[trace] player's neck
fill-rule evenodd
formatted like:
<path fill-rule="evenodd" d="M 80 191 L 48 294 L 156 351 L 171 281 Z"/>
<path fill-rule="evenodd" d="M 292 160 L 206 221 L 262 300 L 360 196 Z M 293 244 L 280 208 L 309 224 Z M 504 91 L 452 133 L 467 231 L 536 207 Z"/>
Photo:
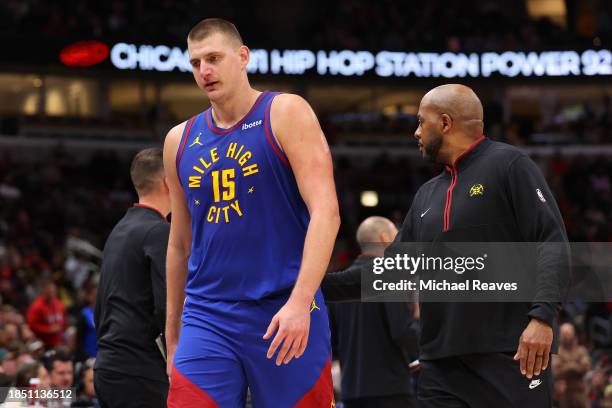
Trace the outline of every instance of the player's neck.
<path fill-rule="evenodd" d="M 220 127 L 225 128 L 230 128 L 243 118 L 251 109 L 261 92 L 254 89 L 249 86 L 244 90 L 234 92 L 232 96 L 220 102 L 212 102 L 212 113 L 215 124 Z"/>

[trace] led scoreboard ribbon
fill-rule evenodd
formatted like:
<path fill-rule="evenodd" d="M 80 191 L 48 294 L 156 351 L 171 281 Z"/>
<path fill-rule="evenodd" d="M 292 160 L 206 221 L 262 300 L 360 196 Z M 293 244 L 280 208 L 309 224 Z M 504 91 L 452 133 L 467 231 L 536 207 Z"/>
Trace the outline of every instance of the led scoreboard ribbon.
<path fill-rule="evenodd" d="M 321 75 L 360 76 L 371 73 L 380 77 L 406 77 L 410 76 L 426 78 L 434 77 L 453 78 L 471 77 L 476 78 L 496 75 L 504 77 L 551 77 L 612 75 L 612 51 L 606 50 L 521 52 L 511 51 L 502 52 L 464 53 L 401 52 L 381 51 L 377 52 L 344 50 L 340 51 L 279 50 L 252 49 L 248 72 L 253 74 L 292 75 L 314 74 Z M 111 62 L 117 69 L 190 72 L 191 68 L 187 50 L 175 47 L 118 43 L 111 48 Z"/>

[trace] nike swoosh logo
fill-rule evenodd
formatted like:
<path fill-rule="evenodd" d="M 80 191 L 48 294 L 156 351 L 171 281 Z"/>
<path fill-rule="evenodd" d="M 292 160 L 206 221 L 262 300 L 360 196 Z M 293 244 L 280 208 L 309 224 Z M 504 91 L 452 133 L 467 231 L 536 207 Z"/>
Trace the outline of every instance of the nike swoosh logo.
<path fill-rule="evenodd" d="M 537 387 L 541 384 L 542 384 L 542 380 L 537 379 L 539 380 L 534 380 L 529 384 L 529 388 L 532 389 L 536 388 Z"/>
<path fill-rule="evenodd" d="M 421 215 L 421 219 L 422 218 L 425 216 L 430 209 L 429 207 L 425 212 L 421 213 L 420 217 Z"/>

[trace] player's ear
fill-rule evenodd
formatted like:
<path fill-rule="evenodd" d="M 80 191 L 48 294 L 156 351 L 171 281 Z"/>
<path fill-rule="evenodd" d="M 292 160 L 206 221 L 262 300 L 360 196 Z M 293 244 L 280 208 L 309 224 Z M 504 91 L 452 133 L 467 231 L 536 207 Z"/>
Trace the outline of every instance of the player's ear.
<path fill-rule="evenodd" d="M 250 60 L 250 51 L 248 47 L 244 45 L 241 45 L 238 50 L 240 61 L 241 59 L 241 64 L 243 69 L 247 69 L 246 68 Z"/>
<path fill-rule="evenodd" d="M 449 114 L 444 113 L 440 115 L 439 123 L 440 127 L 440 132 L 443 133 L 447 133 L 451 130 L 453 125 L 453 121 Z"/>
<path fill-rule="evenodd" d="M 392 239 L 391 238 L 389 233 L 385 232 L 381 232 L 379 235 L 379 242 L 383 244 L 391 242 Z"/>

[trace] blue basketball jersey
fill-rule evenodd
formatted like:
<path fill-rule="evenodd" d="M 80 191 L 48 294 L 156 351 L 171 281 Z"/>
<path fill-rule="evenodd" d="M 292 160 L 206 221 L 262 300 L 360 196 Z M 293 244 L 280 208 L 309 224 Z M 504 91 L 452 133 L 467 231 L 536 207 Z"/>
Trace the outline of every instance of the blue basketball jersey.
<path fill-rule="evenodd" d="M 186 287 L 186 295 L 221 300 L 256 300 L 288 291 L 294 286 L 301 263 L 304 242 L 309 219 L 308 210 L 300 195 L 295 178 L 287 159 L 274 138 L 270 123 L 270 106 L 276 94 L 265 91 L 260 95 L 247 115 L 233 127 L 226 129 L 214 125 L 211 108 L 190 119 L 186 124 L 177 154 L 177 172 L 191 216 L 192 243 Z"/>

